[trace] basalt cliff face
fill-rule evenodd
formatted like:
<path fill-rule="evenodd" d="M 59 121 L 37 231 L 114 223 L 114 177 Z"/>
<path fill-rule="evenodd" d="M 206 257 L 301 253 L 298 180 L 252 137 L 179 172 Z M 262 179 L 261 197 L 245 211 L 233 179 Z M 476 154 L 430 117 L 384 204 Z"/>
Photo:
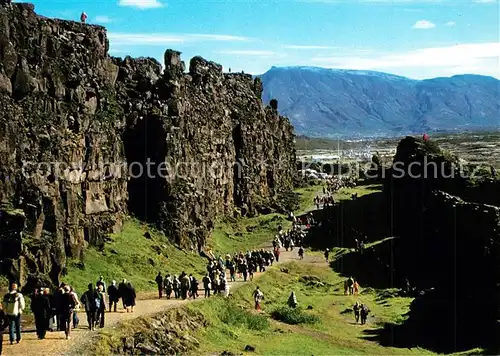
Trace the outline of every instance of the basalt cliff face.
<path fill-rule="evenodd" d="M 102 246 L 107 233 L 120 230 L 123 218 L 129 212 L 160 227 L 171 238 L 184 247 L 202 250 L 215 217 L 234 213 L 255 214 L 265 206 L 280 207 L 280 197 L 292 189 L 292 172 L 295 162 L 293 129 L 288 120 L 278 115 L 277 109 L 263 106 L 261 99 L 262 84 L 244 74 L 224 74 L 221 66 L 198 57 L 192 58 L 187 74 L 179 52 L 167 50 L 165 54 L 165 70 L 153 59 L 112 58 L 108 54 L 108 42 L 105 28 L 37 16 L 32 5 L 17 3 L 5 6 L 0 2 L 0 252 L 1 272 L 24 283 L 45 276 L 57 283 L 68 258 L 82 259 L 87 245 Z"/>

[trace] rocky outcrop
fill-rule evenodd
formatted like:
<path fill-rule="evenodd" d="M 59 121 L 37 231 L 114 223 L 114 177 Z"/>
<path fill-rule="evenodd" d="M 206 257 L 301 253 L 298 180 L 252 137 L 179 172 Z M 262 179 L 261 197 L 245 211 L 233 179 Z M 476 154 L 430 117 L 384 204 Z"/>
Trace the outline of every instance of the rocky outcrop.
<path fill-rule="evenodd" d="M 413 343 L 442 352 L 460 351 L 476 347 L 483 347 L 497 354 L 500 311 L 500 271 L 498 267 L 500 260 L 500 207 L 485 204 L 479 201 L 469 203 L 459 196 L 473 197 L 474 188 L 469 187 L 470 181 L 465 175 L 465 169 L 460 170 L 456 158 L 449 156 L 432 143 L 408 137 L 400 142 L 394 161 L 392 172 L 386 190 L 392 198 L 393 235 L 400 237 L 392 250 L 391 265 L 395 278 L 402 285 L 407 277 L 412 287 L 429 292 L 413 304 L 410 315 L 408 335 L 413 335 Z M 439 323 L 430 322 L 437 314 L 441 317 Z M 482 313 L 476 308 L 477 304 L 488 313 Z M 400 171 L 396 171 L 396 165 L 400 166 Z"/>
<path fill-rule="evenodd" d="M 3 265 L 24 283 L 30 274 L 50 274 L 56 282 L 65 265 L 66 257 L 81 258 L 87 243 L 98 245 L 103 243 L 103 233 L 118 229 L 127 203 L 127 169 L 122 165 L 124 153 L 121 135 L 125 127 L 125 121 L 115 100 L 113 75 L 118 69 L 107 56 L 108 45 L 105 28 L 65 21 L 51 20 L 37 16 L 30 4 L 13 4 L 7 7 L 0 7 L 0 76 L 4 91 L 0 95 L 0 203 L 5 225 L 10 220 L 14 210 L 17 219 L 24 219 L 24 223 L 10 224 L 8 236 L 2 228 L 0 240 Z M 5 249 L 5 243 L 16 248 Z"/>
<path fill-rule="evenodd" d="M 120 68 L 117 87 L 120 101 L 126 103 L 124 109 L 127 120 L 125 147 L 128 162 L 151 163 L 153 176 L 142 176 L 129 183 L 130 206 L 134 213 L 148 220 L 159 222 L 161 228 L 182 244 L 190 243 L 196 248 L 202 247 L 213 220 L 219 214 L 232 214 L 235 207 L 240 208 L 242 214 L 255 214 L 263 201 L 275 200 L 292 187 L 291 173 L 295 160 L 292 126 L 272 108 L 264 108 L 260 100 L 261 88 L 259 80 L 243 74 L 224 74 L 220 65 L 195 56 L 190 62 L 188 74 L 184 74 L 185 65 L 181 60 L 179 52 L 168 50 L 165 54 L 165 73 L 161 74 L 160 65 L 151 60 L 134 60 L 130 58 L 114 61 Z"/>
<path fill-rule="evenodd" d="M 102 246 L 106 234 L 120 229 L 123 216 L 129 211 L 141 218 L 158 225 L 171 238 L 183 246 L 201 250 L 217 216 L 236 213 L 256 214 L 262 206 L 276 206 L 281 196 L 291 189 L 295 156 L 292 125 L 274 110 L 263 105 L 260 99 L 262 88 L 260 81 L 241 74 L 224 74 L 220 65 L 197 57 L 191 59 L 188 74 L 178 52 L 168 50 L 165 54 L 165 69 L 154 59 L 110 58 L 105 28 L 37 16 L 32 5 L 16 3 L 0 7 L 0 243 L 2 271 L 23 282 L 47 274 L 56 283 L 64 270 L 67 258 L 82 259 L 87 245 Z"/>
<path fill-rule="evenodd" d="M 204 316 L 200 313 L 187 308 L 178 308 L 150 317 L 142 317 L 134 320 L 128 323 L 121 324 L 117 334 L 101 334 L 91 348 L 84 353 L 95 354 L 147 355 L 163 354 L 167 355 L 186 354 L 193 351 L 201 345 L 195 337 L 197 331 L 209 325 L 209 323 Z"/>
<path fill-rule="evenodd" d="M 405 289 L 408 282 L 415 297 L 407 320 L 401 325 L 389 325 L 374 338 L 386 346 L 403 347 L 421 347 L 441 353 L 450 353 L 483 347 L 487 354 L 499 354 L 498 336 L 500 329 L 500 244 L 500 207 L 488 204 L 496 198 L 486 195 L 495 191 L 498 183 L 490 182 L 482 188 L 477 186 L 466 176 L 468 167 L 459 167 L 459 160 L 443 151 L 434 142 L 406 136 L 399 144 L 392 167 L 388 172 L 383 192 L 367 195 L 315 212 L 315 218 L 323 223 L 312 229 L 308 237 L 310 243 L 323 248 L 333 246 L 356 247 L 354 239 L 367 237 L 369 242 L 388 239 L 360 253 L 345 254 L 333 263 L 334 269 L 348 276 L 354 275 L 360 284 L 382 289 L 395 287 Z"/>

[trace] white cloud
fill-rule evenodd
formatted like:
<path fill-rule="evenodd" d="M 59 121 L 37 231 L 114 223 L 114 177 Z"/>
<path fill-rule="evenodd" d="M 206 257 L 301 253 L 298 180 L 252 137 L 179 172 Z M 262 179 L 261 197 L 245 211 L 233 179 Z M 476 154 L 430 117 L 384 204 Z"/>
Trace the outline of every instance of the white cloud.
<path fill-rule="evenodd" d="M 456 26 L 456 22 L 453 21 L 449 21 L 445 23 L 445 26 L 450 27 L 454 27 Z"/>
<path fill-rule="evenodd" d="M 431 29 L 436 27 L 437 26 L 433 23 L 427 20 L 418 20 L 413 26 L 414 29 Z"/>
<path fill-rule="evenodd" d="M 119 0 L 119 6 L 133 7 L 141 9 L 147 9 L 164 7 L 166 5 L 157 0 Z"/>
<path fill-rule="evenodd" d="M 438 76 L 444 72 L 451 74 L 456 74 L 471 73 L 489 75 L 500 78 L 500 68 L 499 64 L 500 52 L 500 42 L 491 42 L 487 43 L 468 43 L 444 47 L 438 47 L 426 48 L 405 52 L 391 54 L 373 55 L 367 58 L 353 57 L 314 57 L 311 61 L 330 68 L 369 70 L 390 70 L 405 73 L 413 72 L 418 73 L 431 72 Z"/>
<path fill-rule="evenodd" d="M 192 38 L 200 39 L 204 39 L 214 41 L 245 41 L 249 40 L 249 38 L 240 36 L 224 35 L 212 34 L 190 34 L 184 36 L 188 36 Z"/>
<path fill-rule="evenodd" d="M 109 41 L 116 45 L 134 45 L 161 46 L 171 44 L 177 44 L 189 42 L 218 41 L 228 42 L 231 41 L 245 41 L 249 39 L 245 37 L 225 35 L 211 34 L 164 34 L 156 33 L 158 34 L 134 33 L 116 33 L 112 32 L 108 34 Z"/>
<path fill-rule="evenodd" d="M 336 49 L 340 47 L 337 47 L 331 46 L 311 45 L 286 45 L 283 47 L 287 49 L 304 50 L 324 49 Z"/>
<path fill-rule="evenodd" d="M 218 51 L 218 53 L 223 54 L 227 54 L 241 56 L 252 56 L 265 57 L 269 57 L 277 55 L 278 54 L 272 51 L 262 50 L 221 50 L 223 51 Z"/>
<path fill-rule="evenodd" d="M 111 18 L 110 18 L 107 16 L 106 16 L 99 15 L 94 18 L 94 22 L 98 23 L 102 23 L 104 24 L 112 22 Z"/>

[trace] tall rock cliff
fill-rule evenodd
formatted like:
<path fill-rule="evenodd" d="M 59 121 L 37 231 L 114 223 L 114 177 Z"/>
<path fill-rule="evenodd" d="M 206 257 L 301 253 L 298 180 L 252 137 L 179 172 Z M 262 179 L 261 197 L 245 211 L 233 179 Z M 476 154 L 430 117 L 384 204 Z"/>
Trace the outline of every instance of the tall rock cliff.
<path fill-rule="evenodd" d="M 211 230 L 215 217 L 234 213 L 255 214 L 264 206 L 279 206 L 280 197 L 292 189 L 292 172 L 295 162 L 293 127 L 274 109 L 263 105 L 261 100 L 262 84 L 243 74 L 224 74 L 221 66 L 198 57 L 192 58 L 187 74 L 179 52 L 167 50 L 165 54 L 165 69 L 154 59 L 110 58 L 105 28 L 37 16 L 31 4 L 14 4 L 0 8 L 0 271 L 24 282 L 45 275 L 57 282 L 68 258 L 82 259 L 87 245 L 102 245 L 106 234 L 120 229 L 123 217 L 129 212 L 160 227 L 171 238 L 184 247 L 201 250 Z"/>

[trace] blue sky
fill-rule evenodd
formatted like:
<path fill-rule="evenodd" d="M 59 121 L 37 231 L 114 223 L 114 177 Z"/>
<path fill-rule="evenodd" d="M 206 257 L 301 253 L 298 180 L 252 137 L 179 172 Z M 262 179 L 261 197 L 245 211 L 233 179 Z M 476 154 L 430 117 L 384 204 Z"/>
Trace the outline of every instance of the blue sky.
<path fill-rule="evenodd" d="M 467 73 L 490 75 L 500 78 L 499 0 L 259 0 L 90 0 L 86 1 L 32 0 L 38 13 L 45 16 L 77 20 L 82 10 L 88 14 L 89 22 L 107 26 L 112 56 L 149 56 L 158 59 L 161 64 L 165 49 L 170 48 L 183 52 L 182 57 L 187 63 L 192 56 L 199 55 L 222 64 L 224 68 L 256 74 L 263 73 L 272 66 L 306 65 L 335 68 L 378 70 L 419 79 Z"/>

